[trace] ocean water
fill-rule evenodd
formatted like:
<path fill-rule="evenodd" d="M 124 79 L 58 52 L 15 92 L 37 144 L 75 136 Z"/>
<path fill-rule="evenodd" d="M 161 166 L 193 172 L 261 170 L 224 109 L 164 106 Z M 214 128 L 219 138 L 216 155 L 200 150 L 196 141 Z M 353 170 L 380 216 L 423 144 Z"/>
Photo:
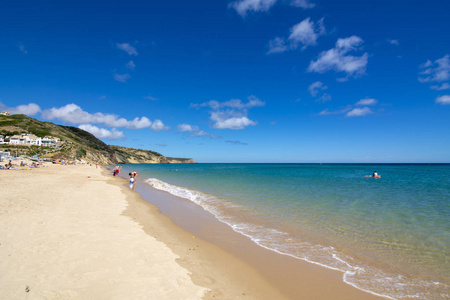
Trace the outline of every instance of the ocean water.
<path fill-rule="evenodd" d="M 145 183 L 198 204 L 239 233 L 247 236 L 262 247 L 325 267 L 342 271 L 345 282 L 365 291 L 395 299 L 450 299 L 450 164 L 398 164 L 216 164 L 143 164 L 130 166 Z M 380 179 L 364 177 L 376 170 L 381 175 Z"/>

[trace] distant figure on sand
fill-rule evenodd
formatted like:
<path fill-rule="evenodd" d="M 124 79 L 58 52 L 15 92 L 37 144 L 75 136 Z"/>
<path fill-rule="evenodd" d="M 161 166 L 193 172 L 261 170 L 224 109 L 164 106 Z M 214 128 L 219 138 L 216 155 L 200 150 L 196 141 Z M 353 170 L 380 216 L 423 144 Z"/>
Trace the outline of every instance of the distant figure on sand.
<path fill-rule="evenodd" d="M 119 167 L 117 164 L 114 169 L 114 171 L 113 176 L 117 176 L 119 173 Z"/>

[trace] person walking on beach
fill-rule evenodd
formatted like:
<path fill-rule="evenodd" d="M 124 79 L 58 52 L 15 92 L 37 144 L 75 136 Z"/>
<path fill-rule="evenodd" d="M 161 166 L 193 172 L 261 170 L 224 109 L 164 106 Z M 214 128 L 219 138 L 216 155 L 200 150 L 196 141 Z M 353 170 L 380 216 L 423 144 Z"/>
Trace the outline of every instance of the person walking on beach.
<path fill-rule="evenodd" d="M 114 171 L 113 176 L 117 176 L 119 173 L 119 167 L 117 164 L 114 169 Z"/>
<path fill-rule="evenodd" d="M 129 174 L 130 178 L 134 179 L 135 182 L 137 178 L 138 172 L 132 172 L 130 173 Z"/>

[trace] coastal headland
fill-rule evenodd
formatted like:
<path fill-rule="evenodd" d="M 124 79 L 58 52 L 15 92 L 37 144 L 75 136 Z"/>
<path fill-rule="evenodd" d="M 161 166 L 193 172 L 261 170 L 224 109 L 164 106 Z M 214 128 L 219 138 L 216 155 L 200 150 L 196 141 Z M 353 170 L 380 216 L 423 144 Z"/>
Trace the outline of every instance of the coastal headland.
<path fill-rule="evenodd" d="M 0 229 L 0 299 L 382 299 L 344 284 L 340 273 L 274 253 L 254 245 L 244 237 L 233 237 L 233 247 L 239 251 L 230 251 L 227 246 L 204 240 L 177 225 L 168 217 L 161 213 L 159 208 L 143 200 L 140 194 L 128 188 L 123 178 L 112 177 L 110 172 L 94 165 L 54 165 L 47 162 L 43 167 L 30 170 L 0 170 L 0 220 L 2 225 Z M 227 239 L 232 233 L 226 233 L 217 239 Z M 152 197 L 163 197 L 156 192 Z M 259 268 L 254 266 L 258 264 L 265 263 Z M 190 223 L 188 215 L 185 222 Z"/>

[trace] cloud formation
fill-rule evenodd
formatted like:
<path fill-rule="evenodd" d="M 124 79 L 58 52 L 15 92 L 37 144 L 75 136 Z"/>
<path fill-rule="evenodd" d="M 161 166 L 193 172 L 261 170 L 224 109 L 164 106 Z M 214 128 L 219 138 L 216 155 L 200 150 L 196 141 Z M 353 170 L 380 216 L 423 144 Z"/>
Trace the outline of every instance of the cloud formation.
<path fill-rule="evenodd" d="M 321 81 L 317 81 L 313 83 L 308 87 L 308 90 L 312 97 L 316 98 L 315 100 L 318 102 L 326 102 L 331 100 L 331 95 L 330 95 L 323 91 L 329 88 L 328 87 L 324 85 Z"/>
<path fill-rule="evenodd" d="M 260 107 L 266 104 L 255 96 L 250 96 L 247 103 L 243 103 L 240 99 L 234 99 L 224 102 L 220 102 L 213 100 L 200 104 L 191 104 L 191 106 L 196 108 L 207 107 L 211 109 L 210 114 L 210 118 L 213 122 L 213 128 L 220 129 L 227 129 L 238 130 L 243 129 L 249 126 L 253 126 L 257 124 L 257 122 L 253 121 L 248 118 L 248 110 L 255 107 Z"/>
<path fill-rule="evenodd" d="M 127 74 L 120 74 L 114 73 L 113 76 L 114 76 L 114 80 L 118 81 L 119 82 L 125 83 L 130 77 L 131 79 L 131 76 L 130 75 L 126 73 Z"/>
<path fill-rule="evenodd" d="M 432 85 L 430 88 L 434 90 L 445 90 L 450 89 L 450 83 L 445 81 L 450 81 L 450 55 L 446 54 L 443 58 L 438 59 L 433 62 L 429 60 L 425 63 L 419 66 L 424 70 L 419 73 L 418 81 L 422 83 L 437 82 L 443 84 L 437 85 Z M 444 95 L 445 96 L 440 96 L 435 99 L 435 103 L 446 105 L 444 104 L 449 104 L 448 101 L 450 96 Z"/>
<path fill-rule="evenodd" d="M 389 39 L 391 38 L 387 39 L 387 42 L 393 45 L 399 46 L 400 45 L 399 41 L 395 39 Z"/>
<path fill-rule="evenodd" d="M 198 126 L 193 126 L 189 124 L 184 123 L 177 126 L 178 130 L 178 132 L 187 134 L 187 136 L 192 137 L 208 137 L 212 139 L 220 139 L 223 137 L 219 136 L 216 136 L 208 133 L 204 131 L 200 130 Z"/>
<path fill-rule="evenodd" d="M 444 105 L 450 105 L 450 95 L 442 95 L 444 96 L 440 96 L 435 99 L 436 103 Z"/>
<path fill-rule="evenodd" d="M 425 69 L 419 74 L 424 76 L 418 78 L 419 81 L 423 83 L 426 82 L 441 82 L 450 80 L 450 55 L 446 54 L 445 56 L 432 62 L 429 60 L 425 63 L 419 66 L 421 69 Z"/>
<path fill-rule="evenodd" d="M 248 143 L 242 142 L 238 140 L 228 140 L 224 142 L 229 143 L 235 145 L 248 145 Z"/>
<path fill-rule="evenodd" d="M 234 8 L 238 14 L 244 17 L 246 16 L 248 12 L 262 12 L 267 11 L 275 4 L 277 0 L 238 0 L 240 1 L 236 1 L 229 4 L 229 7 Z"/>
<path fill-rule="evenodd" d="M 28 52 L 23 45 L 20 45 L 19 47 L 20 51 L 24 53 L 25 54 L 29 53 Z"/>
<path fill-rule="evenodd" d="M 448 83 L 444 83 L 440 86 L 436 85 L 430 87 L 431 89 L 436 90 L 443 90 L 450 89 L 450 84 Z"/>
<path fill-rule="evenodd" d="M 362 107 L 364 108 L 355 108 L 348 112 L 347 111 L 346 117 L 356 117 L 365 116 L 373 113 L 371 109 L 367 107 Z"/>
<path fill-rule="evenodd" d="M 312 97 L 316 97 L 318 93 L 322 90 L 326 90 L 328 87 L 324 85 L 321 81 L 317 81 L 313 83 L 308 87 L 308 90 L 310 93 Z"/>
<path fill-rule="evenodd" d="M 14 107 L 8 107 L 2 103 L 0 101 L 0 111 L 4 111 L 8 112 L 12 114 L 22 114 L 30 116 L 32 116 L 40 112 L 41 112 L 41 110 L 40 106 L 34 103 L 30 103 L 25 105 L 21 105 Z"/>
<path fill-rule="evenodd" d="M 100 139 L 105 139 L 103 138 L 110 139 L 118 139 L 125 138 L 125 136 L 122 131 L 118 131 L 114 128 L 111 130 L 109 130 L 102 128 L 89 124 L 82 124 L 77 127 L 88 132 L 92 134 L 96 137 Z"/>
<path fill-rule="evenodd" d="M 326 109 L 320 112 L 318 115 L 326 115 L 345 114 L 345 117 L 357 117 L 366 116 L 374 113 L 373 112 L 369 107 L 366 106 L 374 106 L 378 104 L 378 100 L 377 100 L 373 98 L 365 98 L 367 99 L 362 99 L 357 102 L 353 105 L 348 105 L 344 108 L 340 110 L 336 111 L 330 111 Z M 365 106 L 363 107 L 356 107 L 356 108 L 353 106 Z"/>
<path fill-rule="evenodd" d="M 365 98 L 367 99 L 362 99 L 355 104 L 355 105 L 360 106 L 368 106 L 375 105 L 379 102 L 375 99 L 371 98 Z"/>
<path fill-rule="evenodd" d="M 116 115 L 112 114 L 104 114 L 99 112 L 92 114 L 82 110 L 78 105 L 72 103 L 59 108 L 53 107 L 53 108 L 44 110 L 41 114 L 42 118 L 49 120 L 57 119 L 69 124 L 86 124 L 90 123 L 99 124 L 103 124 L 110 127 L 124 127 L 130 129 L 137 129 L 150 128 L 154 131 L 168 130 L 169 128 L 163 124 L 161 120 L 150 121 L 147 117 L 135 118 L 132 120 L 127 120 L 124 118 L 120 118 Z"/>
<path fill-rule="evenodd" d="M 119 49 L 124 51 L 130 55 L 138 56 L 138 53 L 135 48 L 128 43 L 116 43 L 116 47 Z"/>
<path fill-rule="evenodd" d="M 306 19 L 290 28 L 290 36 L 287 39 L 283 38 L 277 37 L 273 39 L 269 42 L 269 50 L 267 54 L 279 53 L 284 52 L 288 50 L 292 50 L 297 49 L 300 45 L 302 50 L 306 49 L 309 46 L 313 46 L 317 44 L 317 40 L 319 36 L 324 35 L 326 32 L 325 28 L 323 24 L 323 18 L 316 22 L 311 21 L 310 18 L 306 18 Z"/>
<path fill-rule="evenodd" d="M 368 61 L 368 53 L 365 53 L 361 56 L 355 56 L 348 54 L 350 52 L 358 51 L 363 42 L 361 38 L 357 36 L 352 36 L 347 38 L 337 40 L 335 47 L 327 51 L 320 52 L 318 59 L 315 61 L 311 61 L 307 71 L 312 72 L 323 73 L 332 70 L 336 72 L 345 72 L 349 76 L 355 76 L 364 74 L 365 72 Z"/>
<path fill-rule="evenodd" d="M 239 0 L 229 4 L 229 7 L 235 9 L 237 13 L 243 17 L 245 17 L 248 12 L 264 12 L 268 11 L 276 4 L 277 0 Z M 297 7 L 305 9 L 309 9 L 315 7 L 315 4 L 307 0 L 291 0 L 289 4 L 290 6 Z"/>
<path fill-rule="evenodd" d="M 136 66 L 134 62 L 131 60 L 125 65 L 126 67 L 127 68 L 131 70 L 134 70 Z"/>
<path fill-rule="evenodd" d="M 324 110 L 319 113 L 318 115 L 327 115 L 342 114 L 347 112 L 353 108 L 351 106 L 347 106 L 346 108 L 336 111 L 330 111 L 327 109 Z"/>
<path fill-rule="evenodd" d="M 292 0 L 290 4 L 292 6 L 298 7 L 302 8 L 307 9 L 315 7 L 315 4 L 307 0 Z"/>

